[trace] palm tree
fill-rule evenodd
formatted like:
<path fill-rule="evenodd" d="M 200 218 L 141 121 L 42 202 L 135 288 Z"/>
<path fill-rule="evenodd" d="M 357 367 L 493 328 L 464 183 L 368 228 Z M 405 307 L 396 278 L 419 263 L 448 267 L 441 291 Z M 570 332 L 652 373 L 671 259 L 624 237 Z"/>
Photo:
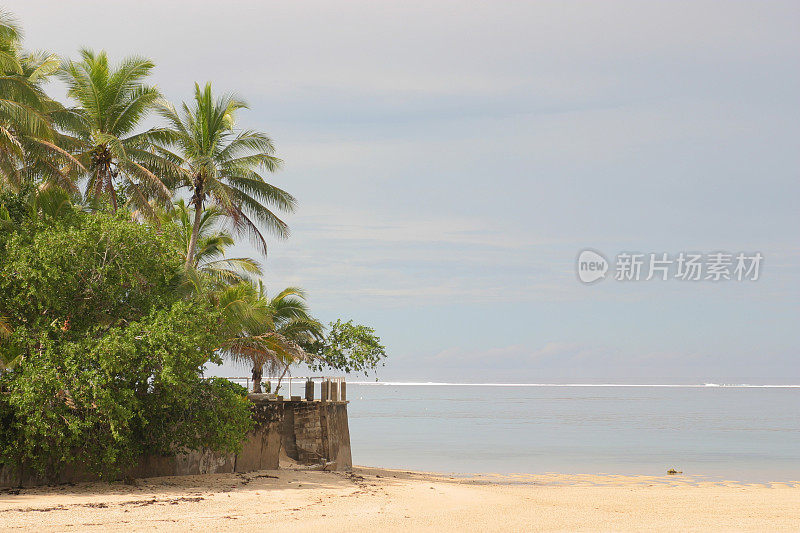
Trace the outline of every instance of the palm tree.
<path fill-rule="evenodd" d="M 69 96 L 79 104 L 54 117 L 57 123 L 68 135 L 63 139 L 86 170 L 85 175 L 88 180 L 85 196 L 94 201 L 107 197 L 115 213 L 120 204 L 120 193 L 147 218 L 154 219 L 156 214 L 150 199 L 155 199 L 163 205 L 169 205 L 173 194 L 164 181 L 174 180 L 179 169 L 153 151 L 152 143 L 160 138 L 155 129 L 135 133 L 142 120 L 153 108 L 160 95 L 157 89 L 143 82 L 155 65 L 150 60 L 138 57 L 129 57 L 115 68 L 109 65 L 107 54 L 103 51 L 96 53 L 87 49 L 81 49 L 81 62 L 65 61 L 59 74 L 67 86 Z"/>
<path fill-rule="evenodd" d="M 210 206 L 204 210 L 201 219 L 197 240 L 197 246 L 192 267 L 200 274 L 216 284 L 230 284 L 250 281 L 249 276 L 262 274 L 259 262 L 251 258 L 245 257 L 230 258 L 226 257 L 226 248 L 234 244 L 232 236 L 227 232 L 220 228 L 219 223 L 224 214 L 218 206 Z M 163 227 L 171 223 L 177 228 L 180 241 L 183 247 L 181 253 L 185 256 L 188 252 L 192 235 L 194 210 L 188 207 L 183 199 L 175 203 L 171 211 L 163 211 L 160 216 Z"/>
<path fill-rule="evenodd" d="M 60 135 L 53 127 L 53 116 L 62 109 L 61 105 L 46 96 L 42 88 L 43 82 L 58 69 L 59 61 L 56 56 L 43 53 L 29 54 L 20 50 L 21 31 L 8 14 L 0 12 L 0 189 L 19 190 L 23 183 L 39 179 L 46 184 L 54 183 L 68 190 L 77 190 L 72 179 L 81 168 L 81 164 L 60 146 Z"/>
<path fill-rule="evenodd" d="M 295 207 L 295 198 L 287 192 L 266 182 L 261 171 L 275 172 L 282 162 L 275 155 L 272 141 L 266 134 L 256 131 L 235 129 L 235 116 L 238 110 L 246 107 L 245 103 L 231 95 L 214 98 L 210 82 L 202 89 L 196 83 L 193 105 L 183 103 L 180 112 L 167 102 L 161 102 L 159 113 L 168 121 L 168 127 L 160 133 L 165 143 L 156 151 L 184 170 L 179 177 L 191 193 L 190 204 L 194 209 L 193 229 L 186 256 L 186 265 L 191 266 L 194 261 L 204 211 L 208 202 L 212 202 L 232 221 L 233 229 L 250 237 L 262 253 L 266 254 L 266 242 L 258 224 L 281 237 L 288 237 L 288 227 L 269 207 L 290 213 Z"/>
<path fill-rule="evenodd" d="M 72 155 L 71 150 L 75 148 L 69 137 L 58 130 L 56 126 L 59 120 L 66 112 L 63 106 L 45 95 L 41 88 L 43 82 L 59 69 L 60 60 L 56 56 L 42 53 L 23 55 L 23 76 L 41 95 L 38 108 L 42 116 L 51 128 L 43 135 L 22 135 L 21 141 L 25 156 L 19 173 L 24 183 L 39 183 L 42 188 L 58 187 L 78 198 L 81 194 L 77 182 L 86 169 L 79 160 Z"/>
<path fill-rule="evenodd" d="M 299 345 L 322 339 L 323 327 L 320 322 L 310 316 L 303 291 L 294 287 L 285 289 L 272 298 L 268 298 L 261 283 L 257 286 L 247 283 L 241 283 L 228 287 L 221 295 L 219 301 L 225 320 L 231 329 L 229 340 L 223 343 L 222 350 L 232 360 L 252 366 L 253 392 L 260 392 L 264 367 L 272 374 L 281 368 L 285 372 L 291 364 L 301 361 L 308 361 L 310 357 Z"/>
<path fill-rule="evenodd" d="M 0 11 L 0 186 L 7 188 L 19 183 L 18 166 L 25 157 L 20 137 L 24 135 L 48 135 L 51 127 L 38 109 L 38 96 L 33 88 L 22 76 L 23 71 L 19 48 L 21 33 L 13 19 L 6 13 Z"/>

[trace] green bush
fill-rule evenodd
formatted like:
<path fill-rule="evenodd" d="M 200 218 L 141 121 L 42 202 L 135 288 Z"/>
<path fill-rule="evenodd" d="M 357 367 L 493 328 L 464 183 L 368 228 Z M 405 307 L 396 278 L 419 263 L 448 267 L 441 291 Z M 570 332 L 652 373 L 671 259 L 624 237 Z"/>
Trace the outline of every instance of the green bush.
<path fill-rule="evenodd" d="M 14 369 L 0 374 L 0 464 L 29 465 L 45 476 L 55 476 L 68 464 L 81 463 L 102 477 L 117 477 L 143 454 L 208 448 L 220 452 L 236 452 L 252 423 L 245 389 L 224 380 L 207 380 L 202 377 L 203 364 L 219 360 L 221 315 L 207 300 L 183 298 L 179 290 L 182 259 L 174 242 L 154 229 L 108 215 L 74 212 L 55 220 L 25 220 L 16 225 L 0 249 L 0 315 L 6 317 L 14 332 L 0 346 L 0 357 L 17 359 Z"/>

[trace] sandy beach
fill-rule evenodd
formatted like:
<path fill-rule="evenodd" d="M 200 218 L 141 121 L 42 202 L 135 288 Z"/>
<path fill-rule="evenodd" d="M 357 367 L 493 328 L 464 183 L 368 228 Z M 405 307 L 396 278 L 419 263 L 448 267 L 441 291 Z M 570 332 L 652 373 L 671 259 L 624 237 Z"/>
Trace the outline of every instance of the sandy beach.
<path fill-rule="evenodd" d="M 800 482 L 760 484 L 700 481 L 688 476 L 657 477 L 601 475 L 448 475 L 357 467 L 351 472 L 328 472 L 288 469 L 252 473 L 140 479 L 133 485 L 99 483 L 0 491 L 0 530 L 75 531 L 134 531 L 153 530 L 188 531 L 253 530 L 302 531 L 534 531 L 607 531 L 611 530 L 686 531 L 796 531 L 800 529 Z"/>

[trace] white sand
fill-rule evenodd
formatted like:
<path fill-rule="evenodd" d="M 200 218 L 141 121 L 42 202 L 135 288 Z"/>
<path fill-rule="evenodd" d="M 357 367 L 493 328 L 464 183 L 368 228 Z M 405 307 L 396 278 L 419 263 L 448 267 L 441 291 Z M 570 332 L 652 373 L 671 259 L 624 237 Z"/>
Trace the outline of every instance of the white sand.
<path fill-rule="evenodd" d="M 351 473 L 321 472 L 294 470 L 266 471 L 250 474 L 227 474 L 139 480 L 135 485 L 95 483 L 0 492 L 0 530 L 73 531 L 141 531 L 145 530 L 196 531 L 246 530 L 253 531 L 499 531 L 606 531 L 610 530 L 687 531 L 800 531 L 800 483 L 755 484 L 698 482 L 689 477 L 522 475 L 489 475 L 466 477 L 363 468 L 357 468 Z"/>

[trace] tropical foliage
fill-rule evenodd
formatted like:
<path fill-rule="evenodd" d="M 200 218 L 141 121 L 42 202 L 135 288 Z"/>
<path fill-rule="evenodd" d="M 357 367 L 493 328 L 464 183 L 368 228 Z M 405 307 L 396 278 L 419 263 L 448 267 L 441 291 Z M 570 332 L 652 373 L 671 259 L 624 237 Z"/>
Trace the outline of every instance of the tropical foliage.
<path fill-rule="evenodd" d="M 373 330 L 347 322 L 332 322 L 330 333 L 311 315 L 303 289 L 293 286 L 268 295 L 263 284 L 261 263 L 254 258 L 228 255 L 238 236 L 248 237 L 262 256 L 266 254 L 268 234 L 284 239 L 290 231 L 280 216 L 295 209 L 295 197 L 265 180 L 282 165 L 270 137 L 261 132 L 237 127 L 238 114 L 247 106 L 233 95 L 214 96 L 210 84 L 195 84 L 193 99 L 177 108 L 165 100 L 149 79 L 155 64 L 147 58 L 129 57 L 115 65 L 104 51 L 80 50 L 77 61 L 23 50 L 19 26 L 10 15 L 0 12 L 0 465 L 24 465 L 52 477 L 72 463 L 83 463 L 106 477 L 117 477 L 143 454 L 206 448 L 224 452 L 237 451 L 251 423 L 246 391 L 224 379 L 205 378 L 206 367 L 228 358 L 250 370 L 257 393 L 264 373 L 285 375 L 296 364 L 360 372 L 375 368 L 386 354 Z M 63 105 L 46 95 L 47 80 L 55 75 L 66 85 L 69 104 Z"/>
<path fill-rule="evenodd" d="M 347 373 L 362 373 L 366 375 L 380 364 L 381 366 L 386 356 L 385 348 L 373 328 L 355 324 L 351 321 L 336 320 L 330 324 L 330 331 L 324 338 L 315 340 L 306 346 L 307 351 L 317 356 L 310 359 L 309 366 L 315 370 L 321 370 L 327 367 L 343 371 Z"/>
<path fill-rule="evenodd" d="M 260 171 L 275 172 L 282 162 L 275 156 L 273 143 L 267 135 L 253 130 L 235 130 L 236 112 L 247 107 L 245 103 L 230 94 L 215 98 L 209 82 L 202 88 L 195 83 L 194 103 L 184 103 L 179 111 L 168 102 L 162 102 L 159 111 L 169 126 L 158 132 L 173 151 L 161 147 L 157 151 L 182 169 L 180 185 L 188 188 L 191 195 L 190 205 L 195 209 L 193 229 L 186 256 L 187 264 L 191 264 L 194 259 L 202 214 L 210 198 L 232 222 L 234 229 L 249 236 L 261 252 L 266 253 L 266 240 L 259 226 L 263 227 L 282 237 L 288 236 L 288 226 L 269 207 L 285 211 L 293 211 L 296 199 L 287 192 L 266 182 Z"/>
<path fill-rule="evenodd" d="M 226 249 L 234 244 L 234 240 L 230 233 L 224 230 L 220 223 L 225 213 L 217 206 L 210 206 L 204 210 L 199 219 L 192 262 L 189 266 L 209 281 L 223 284 L 249 281 L 250 277 L 262 275 L 261 265 L 257 260 L 247 257 L 230 258 L 226 256 Z M 162 223 L 166 226 L 174 226 L 178 234 L 182 254 L 189 254 L 194 228 L 195 211 L 187 206 L 184 200 L 180 199 L 171 211 L 164 211 L 160 216 Z"/>
<path fill-rule="evenodd" d="M 3 241 L 0 256 L 0 296 L 10 333 L 0 346 L 0 359 L 14 369 L 0 373 L 0 412 L 4 412 L 0 463 L 25 464 L 52 476 L 72 462 L 81 462 L 102 475 L 117 475 L 141 455 L 205 447 L 220 451 L 236 451 L 251 423 L 243 388 L 203 379 L 202 368 L 207 362 L 220 362 L 217 349 L 224 338 L 222 313 L 202 298 L 186 298 L 177 291 L 183 259 L 174 241 L 154 228 L 102 213 L 89 214 L 69 207 L 56 218 L 39 213 L 41 218 L 23 217 Z"/>
<path fill-rule="evenodd" d="M 301 346 L 320 341 L 323 337 L 323 325 L 310 316 L 302 290 L 294 287 L 285 289 L 273 297 L 268 298 L 261 283 L 256 287 L 244 283 L 227 288 L 221 295 L 220 307 L 224 310 L 227 323 L 234 325 L 222 348 L 233 360 L 252 366 L 253 392 L 260 392 L 261 381 L 264 367 L 274 376 L 278 371 L 285 373 L 291 364 L 298 362 L 311 362 L 312 358 Z"/>
<path fill-rule="evenodd" d="M 156 88 L 144 83 L 154 65 L 149 59 L 135 57 L 128 58 L 115 68 L 111 66 L 106 53 L 83 49 L 80 53 L 81 61 L 65 61 L 59 74 L 68 87 L 68 95 L 78 104 L 58 113 L 55 118 L 66 133 L 61 140 L 81 164 L 87 181 L 85 192 L 87 199 L 97 202 L 107 200 L 116 213 L 123 197 L 147 219 L 155 216 L 151 200 L 164 204 L 171 203 L 172 191 L 166 184 L 177 178 L 177 170 L 165 159 L 152 151 L 153 142 L 159 140 L 158 132 L 151 130 L 137 132 L 142 120 L 153 108 L 160 95 Z"/>
<path fill-rule="evenodd" d="M 38 179 L 44 184 L 55 183 L 69 190 L 73 188 L 71 177 L 82 168 L 79 162 L 61 146 L 61 136 L 53 126 L 53 117 L 63 109 L 61 105 L 49 98 L 42 89 L 43 83 L 58 70 L 59 62 L 56 56 L 43 53 L 29 54 L 20 49 L 21 31 L 10 15 L 0 12 L 0 189 L 18 190 L 23 183 Z"/>

